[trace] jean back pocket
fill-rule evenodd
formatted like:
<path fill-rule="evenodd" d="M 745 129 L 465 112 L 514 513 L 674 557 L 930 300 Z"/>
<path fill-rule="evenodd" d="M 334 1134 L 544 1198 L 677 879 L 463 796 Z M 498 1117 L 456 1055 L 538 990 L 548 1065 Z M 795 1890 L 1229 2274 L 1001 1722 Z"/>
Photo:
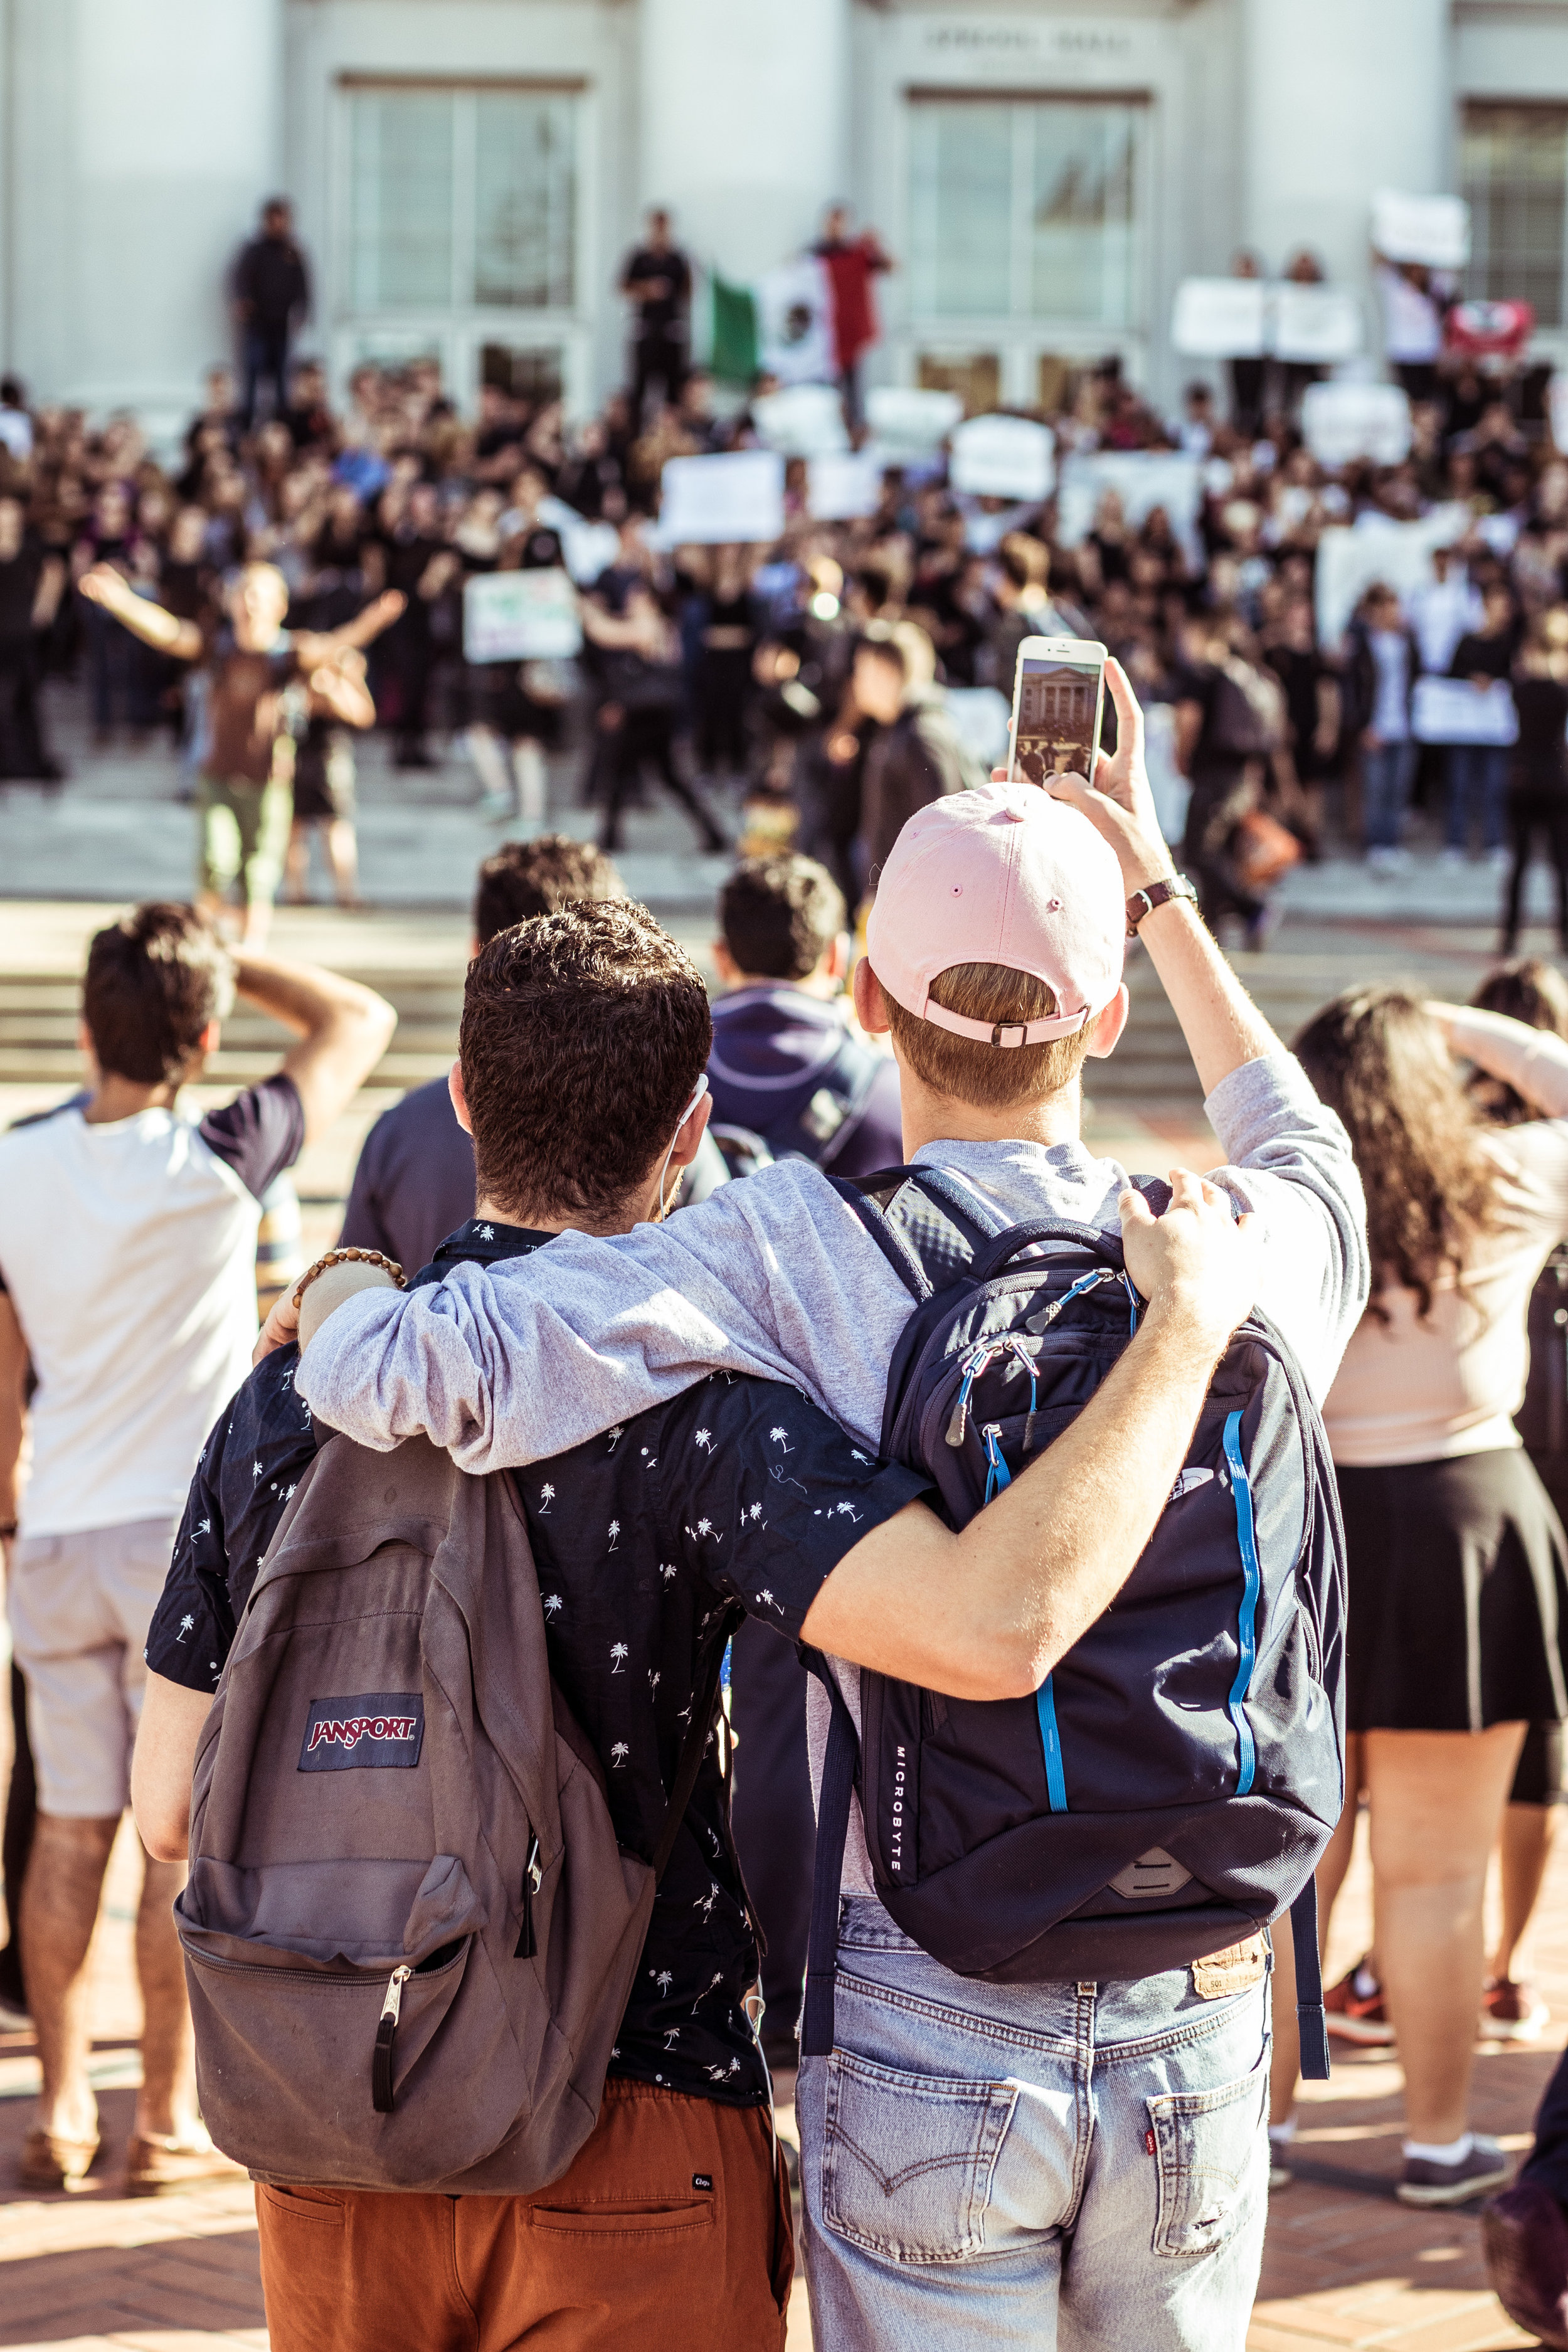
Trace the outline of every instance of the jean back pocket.
<path fill-rule="evenodd" d="M 822 2158 L 822 2214 L 828 2229 L 868 2251 L 910 2263 L 953 2263 L 983 2251 L 992 2175 L 1013 2116 L 1018 2092 L 1007 2084 L 919 2075 L 887 2068 L 837 2049 L 827 2063 L 826 2127 Z"/>
<path fill-rule="evenodd" d="M 1264 2162 L 1264 2106 L 1269 2084 L 1266 2063 L 1230 2084 L 1209 2089 L 1171 2092 L 1148 2099 L 1147 2107 L 1158 2170 L 1158 2211 L 1152 2250 L 1157 2254 L 1190 2258 L 1209 2254 L 1226 2242 L 1237 2229 L 1255 2172 Z"/>

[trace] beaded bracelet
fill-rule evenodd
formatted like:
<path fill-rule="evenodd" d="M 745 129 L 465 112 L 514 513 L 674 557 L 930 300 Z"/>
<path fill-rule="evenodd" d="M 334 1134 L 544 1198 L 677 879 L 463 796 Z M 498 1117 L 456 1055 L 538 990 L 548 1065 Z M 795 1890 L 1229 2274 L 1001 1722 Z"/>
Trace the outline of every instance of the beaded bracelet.
<path fill-rule="evenodd" d="M 326 1253 L 306 1270 L 293 1291 L 293 1306 L 299 1310 L 304 1292 L 320 1275 L 334 1265 L 355 1262 L 376 1265 L 390 1273 L 397 1288 L 405 1289 L 407 1285 L 402 1265 L 378 1251 L 352 1247 L 336 1248 Z"/>

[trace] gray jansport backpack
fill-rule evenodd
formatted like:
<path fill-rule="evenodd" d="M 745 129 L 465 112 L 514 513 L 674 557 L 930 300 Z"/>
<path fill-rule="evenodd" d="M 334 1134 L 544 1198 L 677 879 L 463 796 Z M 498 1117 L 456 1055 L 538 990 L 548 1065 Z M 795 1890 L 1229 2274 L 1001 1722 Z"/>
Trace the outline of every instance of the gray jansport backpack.
<path fill-rule="evenodd" d="M 527 2193 L 561 2176 L 595 2124 L 608 2061 L 646 1936 L 655 1890 L 692 1789 L 711 1720 L 722 1643 L 699 1691 L 654 1865 L 618 1849 L 598 1762 L 551 1679 L 539 1586 L 522 1513 L 507 1475 L 468 1476 L 423 1438 L 383 1455 L 335 1436 L 317 1454 L 266 1554 L 195 1758 L 188 1884 L 176 1906 L 195 2023 L 201 2109 L 216 2145 L 263 2180 L 384 2189 Z"/>
<path fill-rule="evenodd" d="M 858 1779 L 876 1891 L 900 1927 L 957 1974 L 1004 1983 L 1130 1979 L 1187 1965 L 1292 1910 L 1305 2074 L 1327 2074 L 1312 1873 L 1342 1808 L 1344 1546 L 1333 1472 L 1321 1420 L 1289 1350 L 1256 1314 L 1240 1328 L 1218 1368 L 1170 1503 L 1119 1599 L 1029 1698 L 959 1701 L 863 1669 L 860 1737 L 826 1661 L 809 1660 L 826 1685 L 834 1714 L 821 1789 L 803 2053 L 830 2052 L 838 1885 L 851 1791 Z M 1139 1309 L 1116 1237 L 1048 1220 L 998 1232 L 994 1204 L 948 1172 L 921 1166 L 839 1185 L 917 1301 L 889 1370 L 881 1454 L 930 1472 L 953 1524 L 963 1525 L 1072 1421 L 1125 1349 Z M 1169 1189 L 1146 1181 L 1142 1188 L 1161 1209 Z"/>

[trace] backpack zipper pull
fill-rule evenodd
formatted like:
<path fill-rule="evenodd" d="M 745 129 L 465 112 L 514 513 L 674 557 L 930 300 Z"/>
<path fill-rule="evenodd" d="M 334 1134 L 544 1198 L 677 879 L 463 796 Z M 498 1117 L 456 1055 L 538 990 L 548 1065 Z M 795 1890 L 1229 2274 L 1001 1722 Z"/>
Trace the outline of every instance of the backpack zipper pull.
<path fill-rule="evenodd" d="M 945 1444 L 955 1449 L 962 1447 L 965 1438 L 970 1396 L 974 1381 L 1001 1350 L 992 1345 L 983 1345 L 971 1354 L 965 1364 L 961 1389 L 946 1433 Z"/>
<path fill-rule="evenodd" d="M 531 1834 L 521 1889 L 522 1926 L 513 1957 L 530 1958 L 536 1955 L 537 1946 L 533 1927 L 532 1902 L 541 1886 L 542 1874 L 540 1861 L 540 1844 L 537 1836 Z"/>
<path fill-rule="evenodd" d="M 379 2019 L 373 2058 L 373 2104 L 376 2113 L 390 2114 L 394 2108 L 392 2064 L 395 2034 L 399 2021 L 402 1987 L 414 1972 L 410 1965 L 400 1964 L 391 1974 Z"/>
<path fill-rule="evenodd" d="M 982 1439 L 988 1467 L 986 1483 L 982 1507 L 988 1504 L 998 1491 L 1011 1484 L 1011 1475 L 1001 1450 L 1001 1433 L 1000 1423 L 986 1423 L 982 1432 Z"/>

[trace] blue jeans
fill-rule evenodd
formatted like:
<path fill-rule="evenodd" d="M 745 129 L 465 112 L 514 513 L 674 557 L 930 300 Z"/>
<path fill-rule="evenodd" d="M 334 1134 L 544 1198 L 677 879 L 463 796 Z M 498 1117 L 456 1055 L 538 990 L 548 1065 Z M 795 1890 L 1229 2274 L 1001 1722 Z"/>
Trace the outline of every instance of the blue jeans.
<path fill-rule="evenodd" d="M 842 1906 L 833 2056 L 803 2061 L 795 2097 L 801 2133 L 805 2256 L 816 2342 L 841 2352 L 960 2352 L 980 2345 L 1048 2352 L 1242 2352 L 1258 2274 L 1267 2208 L 1268 1976 L 1235 1995 L 1200 1999 L 1187 1969 L 1125 1982 L 998 1987 L 959 1978 L 923 1954 L 871 1900 L 850 1898 Z"/>
<path fill-rule="evenodd" d="M 1416 745 L 1409 741 L 1386 743 L 1363 752 L 1363 832 L 1366 848 L 1392 848 L 1399 846 L 1416 761 Z"/>
<path fill-rule="evenodd" d="M 1471 817 L 1479 811 L 1483 848 L 1491 851 L 1503 844 L 1510 757 L 1509 749 L 1484 745 L 1454 745 L 1448 749 L 1447 846 L 1461 850 L 1467 848 Z"/>

